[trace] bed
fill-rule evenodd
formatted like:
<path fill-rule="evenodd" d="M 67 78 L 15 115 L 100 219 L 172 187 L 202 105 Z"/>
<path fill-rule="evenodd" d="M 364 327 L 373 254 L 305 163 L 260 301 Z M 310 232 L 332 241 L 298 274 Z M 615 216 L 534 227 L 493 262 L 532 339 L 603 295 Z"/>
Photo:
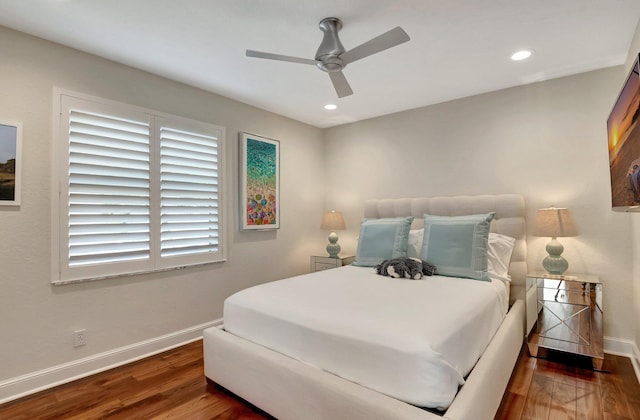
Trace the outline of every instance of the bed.
<path fill-rule="evenodd" d="M 425 374 L 411 364 L 403 371 L 400 363 L 383 375 L 383 381 L 370 373 L 385 370 L 375 357 L 369 358 L 359 347 L 363 341 L 375 341 L 378 333 L 370 330 L 358 337 L 359 330 L 366 331 L 366 324 L 383 325 L 383 319 L 368 316 L 358 322 L 357 312 L 343 312 L 332 308 L 337 320 L 344 319 L 344 331 L 336 324 L 322 324 L 316 318 L 316 329 L 310 333 L 298 330 L 287 321 L 288 317 L 305 318 L 304 307 L 309 305 L 303 301 L 297 306 L 278 304 L 277 298 L 292 300 L 280 287 L 289 283 L 296 284 L 294 279 L 274 282 L 262 288 L 270 290 L 266 297 L 252 296 L 254 288 L 238 293 L 245 296 L 244 304 L 231 297 L 225 305 L 225 319 L 232 334 L 224 328 L 210 328 L 204 331 L 205 376 L 279 419 L 367 419 L 371 418 L 382 419 L 490 419 L 494 417 L 523 343 L 525 311 L 523 297 L 526 269 L 525 212 L 524 201 L 520 195 L 492 195 L 370 200 L 365 203 L 364 216 L 368 220 L 414 216 L 413 229 L 422 228 L 422 215 L 461 216 L 496 212 L 489 229 L 493 232 L 515 238 L 515 244 L 508 267 L 509 287 L 502 295 L 504 309 L 509 308 L 507 314 L 495 320 L 495 308 L 478 324 L 490 329 L 488 343 L 480 346 L 480 358 L 465 359 L 466 354 L 460 354 L 446 361 L 450 364 L 471 365 L 456 370 L 466 374 L 460 381 L 453 369 L 433 378 L 445 388 L 455 386 L 453 403 L 445 397 L 433 396 L 420 392 Z M 421 281 L 399 280 L 392 286 L 389 278 L 375 275 L 370 267 L 344 267 L 310 275 L 311 292 L 321 308 L 329 303 L 322 294 L 322 285 L 334 282 L 346 285 L 345 298 L 354 301 L 348 292 L 360 293 L 364 284 L 380 283 L 381 292 L 361 308 L 365 312 L 385 305 L 379 299 L 385 287 L 401 287 L 405 292 L 395 291 L 386 295 L 406 293 L 401 299 L 411 299 Z M 344 342 L 353 358 L 343 357 L 335 363 L 325 358 L 333 342 Z M 294 313 L 263 315 L 259 310 L 264 301 L 276 301 L 276 307 L 293 306 Z M 414 343 L 403 335 L 404 327 L 379 329 L 383 341 L 389 341 L 389 332 L 394 341 Z M 469 294 L 490 293 L 490 286 L 497 290 L 501 282 L 481 282 L 465 279 L 475 289 Z M 424 410 L 422 405 L 447 408 L 440 415 Z M 432 285 L 452 283 L 435 277 L 428 281 Z M 320 348 L 319 354 L 309 356 L 308 347 Z M 453 385 L 446 385 L 445 376 L 453 376 Z M 294 288 L 292 296 L 308 293 Z M 270 317 L 281 323 L 270 324 L 265 318 Z M 456 380 L 463 385 L 457 393 Z M 288 340 L 292 346 L 281 348 Z M 399 372 L 399 378 L 387 379 Z M 417 365 L 429 363 L 422 359 Z M 398 321 L 390 317 L 391 325 Z"/>

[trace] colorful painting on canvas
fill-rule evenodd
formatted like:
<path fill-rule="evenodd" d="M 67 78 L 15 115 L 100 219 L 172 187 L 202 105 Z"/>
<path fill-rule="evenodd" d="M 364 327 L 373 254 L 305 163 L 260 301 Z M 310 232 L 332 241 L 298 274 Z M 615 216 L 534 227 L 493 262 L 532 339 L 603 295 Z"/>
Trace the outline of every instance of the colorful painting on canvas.
<path fill-rule="evenodd" d="M 241 178 L 242 186 L 241 190 L 242 216 L 242 228 L 259 230 L 279 228 L 279 141 L 245 133 L 241 133 L 240 143 L 241 149 Z"/>

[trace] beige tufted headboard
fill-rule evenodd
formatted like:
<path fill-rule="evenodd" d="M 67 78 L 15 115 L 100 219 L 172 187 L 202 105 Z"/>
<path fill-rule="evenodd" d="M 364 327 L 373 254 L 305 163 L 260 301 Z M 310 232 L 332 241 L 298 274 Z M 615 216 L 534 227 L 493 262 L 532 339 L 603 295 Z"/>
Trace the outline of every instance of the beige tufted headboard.
<path fill-rule="evenodd" d="M 525 222 L 525 206 L 523 197 L 516 194 L 501 194 L 499 195 L 451 196 L 366 200 L 364 208 L 364 217 L 371 218 L 414 216 L 415 220 L 412 228 L 421 228 L 423 223 L 422 217 L 425 213 L 434 215 L 447 216 L 454 216 L 497 212 L 491 224 L 491 231 L 513 237 L 516 241 L 509 268 L 509 273 L 512 279 L 510 299 L 512 304 L 517 298 L 524 298 L 527 267 L 526 227 Z"/>

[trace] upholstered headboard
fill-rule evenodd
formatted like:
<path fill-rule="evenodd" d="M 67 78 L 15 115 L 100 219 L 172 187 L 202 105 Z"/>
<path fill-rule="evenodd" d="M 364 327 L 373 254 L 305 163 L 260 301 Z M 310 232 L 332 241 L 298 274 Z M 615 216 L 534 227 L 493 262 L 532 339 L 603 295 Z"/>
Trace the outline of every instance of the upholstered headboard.
<path fill-rule="evenodd" d="M 495 217 L 491 223 L 491 231 L 516 238 L 516 242 L 509 268 L 509 273 L 512 279 L 511 288 L 511 304 L 518 298 L 524 298 L 527 268 L 527 256 L 525 214 L 525 206 L 523 197 L 516 194 L 501 194 L 499 195 L 451 196 L 366 200 L 364 208 L 364 217 L 371 218 L 414 216 L 414 224 L 412 228 L 421 228 L 423 215 L 427 214 L 445 216 L 454 216 L 495 212 Z"/>

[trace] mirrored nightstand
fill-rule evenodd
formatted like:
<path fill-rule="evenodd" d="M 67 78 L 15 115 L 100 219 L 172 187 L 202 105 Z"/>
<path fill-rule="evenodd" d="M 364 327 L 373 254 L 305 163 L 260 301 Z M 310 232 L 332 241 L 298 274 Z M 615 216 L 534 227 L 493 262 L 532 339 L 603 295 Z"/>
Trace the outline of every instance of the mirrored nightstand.
<path fill-rule="evenodd" d="M 592 358 L 594 369 L 601 370 L 604 359 L 603 342 L 603 323 L 602 284 L 596 276 L 579 274 L 575 275 L 553 275 L 542 272 L 527 273 L 527 295 L 526 293 L 528 346 L 530 354 L 535 357 L 544 357 L 547 349 L 551 349 L 586 356 Z"/>

